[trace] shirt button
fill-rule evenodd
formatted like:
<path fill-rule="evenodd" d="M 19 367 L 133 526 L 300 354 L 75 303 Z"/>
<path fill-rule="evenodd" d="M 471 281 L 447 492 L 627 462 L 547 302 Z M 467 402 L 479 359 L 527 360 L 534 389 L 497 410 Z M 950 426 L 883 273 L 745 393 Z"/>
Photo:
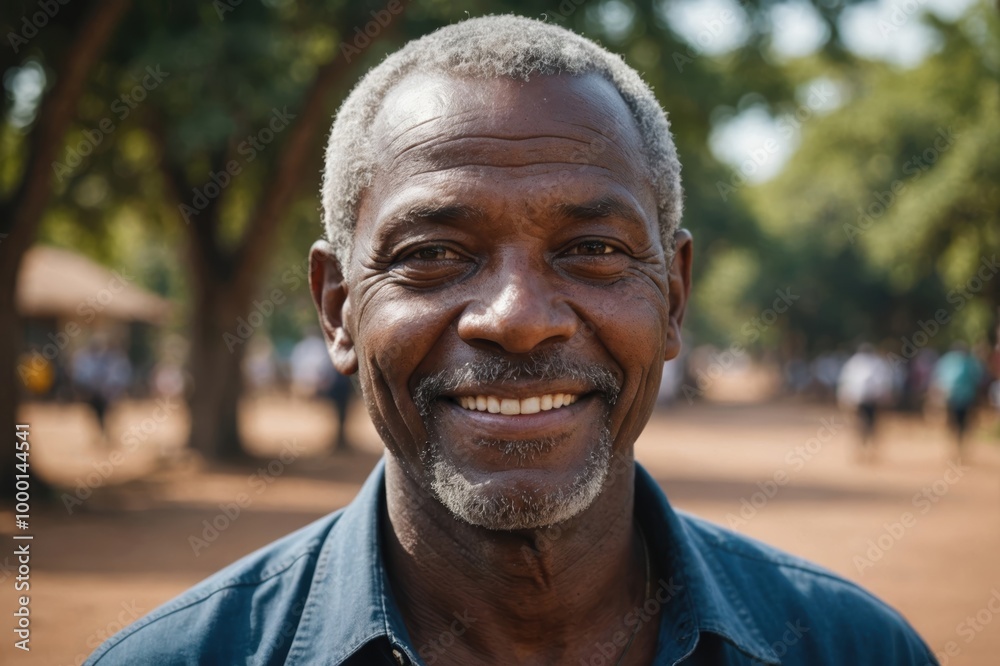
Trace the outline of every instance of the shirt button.
<path fill-rule="evenodd" d="M 407 660 L 405 656 L 402 651 L 394 647 L 391 651 L 394 658 L 397 663 L 401 666 L 406 666 Z"/>
<path fill-rule="evenodd" d="M 691 635 L 693 627 L 692 621 L 689 619 L 684 619 L 680 625 L 681 633 L 678 638 L 678 642 L 682 643 L 686 642 Z"/>

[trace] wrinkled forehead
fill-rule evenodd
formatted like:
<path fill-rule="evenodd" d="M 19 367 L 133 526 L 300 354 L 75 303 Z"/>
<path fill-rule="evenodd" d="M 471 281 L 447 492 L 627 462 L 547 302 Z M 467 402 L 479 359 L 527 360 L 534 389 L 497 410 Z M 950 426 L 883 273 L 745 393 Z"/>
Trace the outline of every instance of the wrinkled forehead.
<path fill-rule="evenodd" d="M 599 74 L 567 75 L 536 75 L 528 81 L 503 77 L 486 79 L 461 77 L 439 73 L 417 73 L 407 76 L 387 94 L 372 127 L 378 171 L 402 171 L 404 175 L 463 164 L 505 166 L 560 161 L 601 166 L 627 179 L 648 175 L 641 136 L 631 112 L 614 86 Z"/>

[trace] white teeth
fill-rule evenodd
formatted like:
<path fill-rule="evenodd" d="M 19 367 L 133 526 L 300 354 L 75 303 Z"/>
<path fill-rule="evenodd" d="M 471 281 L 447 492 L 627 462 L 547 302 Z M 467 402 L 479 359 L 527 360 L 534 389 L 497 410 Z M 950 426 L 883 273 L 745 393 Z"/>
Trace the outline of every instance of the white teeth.
<path fill-rule="evenodd" d="M 500 413 L 507 415 L 515 415 L 520 414 L 520 401 L 516 399 L 502 399 L 500 403 Z"/>
<path fill-rule="evenodd" d="M 532 414 L 571 405 L 577 401 L 579 396 L 571 394 L 558 393 L 530 397 L 522 399 L 502 398 L 484 395 L 470 396 L 459 396 L 457 400 L 458 404 L 467 410 L 485 411 L 507 415 Z"/>

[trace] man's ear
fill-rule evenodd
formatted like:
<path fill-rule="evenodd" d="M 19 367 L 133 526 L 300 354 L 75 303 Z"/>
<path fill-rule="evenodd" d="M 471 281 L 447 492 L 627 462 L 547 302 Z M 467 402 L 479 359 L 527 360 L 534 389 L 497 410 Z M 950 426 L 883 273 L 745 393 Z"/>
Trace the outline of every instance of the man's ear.
<path fill-rule="evenodd" d="M 684 229 L 679 229 L 674 233 L 675 251 L 673 259 L 668 271 L 669 305 L 669 317 L 665 355 L 664 360 L 671 360 L 679 355 L 681 347 L 681 328 L 690 292 L 691 282 L 691 270 L 693 254 L 693 240 L 690 232 Z"/>
<path fill-rule="evenodd" d="M 350 306 L 349 296 L 342 268 L 331 244 L 324 240 L 317 240 L 311 248 L 309 280 L 311 292 L 331 358 L 336 369 L 343 375 L 351 375 L 358 371 L 358 362 L 353 340 L 345 324 Z"/>

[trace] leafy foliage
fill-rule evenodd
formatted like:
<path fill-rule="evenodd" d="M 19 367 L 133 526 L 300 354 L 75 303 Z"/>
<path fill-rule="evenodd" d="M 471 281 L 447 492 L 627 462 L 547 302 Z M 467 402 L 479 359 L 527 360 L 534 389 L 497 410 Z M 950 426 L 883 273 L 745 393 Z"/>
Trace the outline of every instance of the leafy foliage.
<path fill-rule="evenodd" d="M 185 215 L 178 202 L 194 207 L 187 225 L 208 214 L 192 204 L 200 194 L 220 211 L 208 231 L 224 258 L 238 247 L 269 183 L 281 169 L 281 133 L 260 150 L 242 151 L 279 110 L 297 108 L 322 64 L 337 58 L 344 72 L 329 102 L 329 116 L 366 68 L 409 39 L 467 15 L 508 12 L 546 18 L 594 37 L 633 63 L 653 85 L 670 116 L 684 167 L 687 225 L 696 235 L 695 297 L 689 325 L 691 338 L 723 343 L 739 339 L 741 325 L 770 305 L 777 289 L 791 289 L 802 298 L 761 341 L 773 344 L 797 334 L 811 350 L 906 334 L 942 307 L 954 317 L 940 345 L 955 335 L 981 339 L 989 327 L 1000 291 L 1000 279 L 985 280 L 977 292 L 968 291 L 968 281 L 1000 245 L 1000 83 L 1000 30 L 995 10 L 983 1 L 955 24 L 923 18 L 942 37 L 940 50 L 909 71 L 858 58 L 843 46 L 839 20 L 851 2 L 816 2 L 814 8 L 830 36 L 813 55 L 795 59 L 777 58 L 770 46 L 775 36 L 772 1 L 733 2 L 731 16 L 712 20 L 745 24 L 744 38 L 727 51 L 710 48 L 716 26 L 710 20 L 703 29 L 708 41 L 677 31 L 667 3 L 624 0 L 563 0 L 544 7 L 520 1 L 482 3 L 411 0 L 384 26 L 377 20 L 389 3 L 334 0 L 306 3 L 289 0 L 208 3 L 136 2 L 89 79 L 60 162 L 101 136 L 75 166 L 53 171 L 57 189 L 41 230 L 42 241 L 70 246 L 138 275 L 144 285 L 188 303 L 195 287 L 184 280 Z M 840 106 L 796 121 L 799 147 L 777 178 L 759 185 L 741 184 L 730 191 L 719 185 L 738 183 L 738 173 L 715 157 L 708 142 L 724 111 L 758 106 L 777 117 L 795 118 L 809 85 L 821 79 L 837 87 L 843 98 Z M 7 192 L 24 164 L 31 118 L 11 86 L 22 69 L 38 68 L 50 90 L 60 48 L 83 14 L 70 3 L 21 50 L 3 53 L 6 122 L 0 130 L 0 191 Z M 261 289 L 271 289 L 298 262 L 319 230 L 317 197 L 323 136 L 317 135 L 309 167 L 267 262 L 257 267 Z M 310 318 L 289 305 L 267 324 L 280 334 L 293 336 Z M 204 196 L 214 177 L 233 159 L 241 168 L 217 198 Z M 14 2 L 4 8 L 3 30 L 15 30 L 34 4 Z M 135 100 L 150 67 L 169 74 Z M 184 187 L 171 199 L 165 169 Z M 961 308 L 956 307 L 955 289 L 964 287 Z M 935 153 L 924 165 L 912 160 Z"/>

